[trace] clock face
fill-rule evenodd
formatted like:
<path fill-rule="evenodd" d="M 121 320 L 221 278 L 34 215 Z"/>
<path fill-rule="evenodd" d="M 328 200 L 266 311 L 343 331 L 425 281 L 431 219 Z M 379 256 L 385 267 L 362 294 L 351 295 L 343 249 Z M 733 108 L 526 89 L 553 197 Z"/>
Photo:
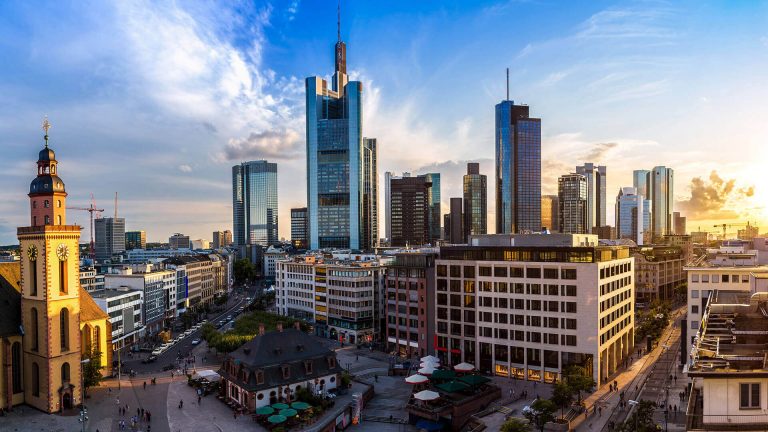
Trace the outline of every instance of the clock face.
<path fill-rule="evenodd" d="M 57 247 L 56 251 L 58 258 L 62 261 L 64 261 L 68 259 L 69 255 L 69 251 L 66 245 L 65 244 L 61 244 Z"/>
<path fill-rule="evenodd" d="M 35 261 L 37 258 L 37 254 L 38 254 L 36 246 L 32 245 L 34 246 L 30 246 L 27 251 L 28 257 L 30 261 Z"/>

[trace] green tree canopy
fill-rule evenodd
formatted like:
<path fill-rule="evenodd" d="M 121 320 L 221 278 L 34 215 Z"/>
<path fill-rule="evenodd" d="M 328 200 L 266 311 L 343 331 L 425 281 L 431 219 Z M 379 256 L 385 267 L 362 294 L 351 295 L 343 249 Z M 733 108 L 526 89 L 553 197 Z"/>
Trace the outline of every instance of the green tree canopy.
<path fill-rule="evenodd" d="M 656 408 L 655 402 L 643 400 L 636 406 L 631 414 L 624 423 L 618 425 L 614 430 L 616 432 L 656 432 L 658 429 L 653 419 L 653 414 Z"/>
<path fill-rule="evenodd" d="M 531 405 L 528 410 L 524 410 L 524 415 L 528 420 L 542 432 L 543 432 L 546 423 L 554 421 L 555 417 L 554 413 L 557 409 L 557 407 L 552 401 L 545 399 L 536 399 Z"/>
<path fill-rule="evenodd" d="M 83 364 L 83 384 L 87 395 L 87 389 L 99 385 L 102 379 L 101 371 L 102 367 L 101 361 L 102 353 L 93 348 L 88 352 L 84 353 L 82 356 L 82 360 L 88 360 L 88 362 Z"/>
<path fill-rule="evenodd" d="M 242 284 L 252 280 L 255 278 L 256 272 L 255 266 L 247 259 L 241 259 L 234 262 L 233 267 L 234 279 L 236 284 Z"/>
<path fill-rule="evenodd" d="M 530 424 L 518 418 L 510 418 L 504 423 L 503 423 L 500 429 L 500 432 L 531 432 Z"/>

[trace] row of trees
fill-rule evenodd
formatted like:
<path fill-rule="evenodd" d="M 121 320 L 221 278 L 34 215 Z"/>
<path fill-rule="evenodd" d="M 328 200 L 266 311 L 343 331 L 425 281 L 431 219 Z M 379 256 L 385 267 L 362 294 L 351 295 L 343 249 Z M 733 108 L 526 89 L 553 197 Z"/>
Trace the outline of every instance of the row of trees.
<path fill-rule="evenodd" d="M 654 300 L 647 309 L 636 313 L 636 328 L 635 339 L 636 343 L 643 341 L 646 337 L 652 341 L 658 340 L 669 323 L 670 304 L 666 301 Z"/>
<path fill-rule="evenodd" d="M 277 328 L 277 324 L 281 323 L 285 329 L 294 325 L 297 320 L 291 318 L 273 314 L 263 311 L 254 311 L 244 315 L 236 320 L 231 330 L 224 333 L 220 332 L 210 323 L 206 323 L 202 328 L 202 336 L 207 342 L 210 347 L 215 348 L 217 352 L 228 353 L 235 350 L 258 335 L 260 323 L 265 325 L 265 331 L 271 331 Z M 305 322 L 299 321 L 301 330 L 304 331 L 309 331 L 309 325 Z"/>

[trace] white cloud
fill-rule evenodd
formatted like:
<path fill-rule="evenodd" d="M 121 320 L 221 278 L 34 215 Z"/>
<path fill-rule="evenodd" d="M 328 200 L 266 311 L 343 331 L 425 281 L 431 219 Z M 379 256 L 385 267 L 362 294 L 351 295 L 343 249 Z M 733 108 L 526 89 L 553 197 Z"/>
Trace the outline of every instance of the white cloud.
<path fill-rule="evenodd" d="M 183 164 L 178 166 L 179 171 L 186 173 L 188 173 L 192 172 L 192 168 L 190 165 L 186 164 Z"/>

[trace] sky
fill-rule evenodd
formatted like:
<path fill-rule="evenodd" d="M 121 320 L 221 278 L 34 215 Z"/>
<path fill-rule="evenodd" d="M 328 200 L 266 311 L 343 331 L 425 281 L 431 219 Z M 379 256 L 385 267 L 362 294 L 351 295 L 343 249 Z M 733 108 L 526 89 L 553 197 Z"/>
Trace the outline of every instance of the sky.
<path fill-rule="evenodd" d="M 542 119 L 542 194 L 556 193 L 557 177 L 588 161 L 608 166 L 608 222 L 613 224 L 615 196 L 621 186 L 631 186 L 631 171 L 662 165 L 675 169 L 675 208 L 688 217 L 688 230 L 722 231 L 713 224 L 752 222 L 768 229 L 768 104 L 768 2 L 691 1 L 687 2 L 523 1 L 341 1 L 341 36 L 347 44 L 348 71 L 364 85 L 363 136 L 378 138 L 379 182 L 386 172 L 441 172 L 443 208 L 452 196 L 461 196 L 461 178 L 469 161 L 479 161 L 493 189 L 494 105 L 505 98 L 505 68 L 510 67 L 510 100 L 530 106 L 531 115 Z M 336 40 L 336 1 L 222 2 L 218 1 L 0 1 L 0 244 L 16 244 L 16 227 L 29 224 L 27 193 L 43 141 L 40 125 L 46 114 L 52 125 L 50 138 L 69 197 L 68 206 L 87 207 L 91 194 L 107 216 L 114 214 L 114 192 L 118 192 L 118 212 L 129 230 L 146 230 L 148 241 L 165 241 L 175 231 L 210 240 L 212 231 L 232 228 L 231 165 L 262 158 L 278 163 L 280 236 L 290 238 L 290 208 L 306 205 L 304 78 L 333 74 L 333 46 Z M 69 210 L 68 221 L 88 227 L 88 212 Z M 489 232 L 496 226 L 492 189 L 489 194 Z"/>

